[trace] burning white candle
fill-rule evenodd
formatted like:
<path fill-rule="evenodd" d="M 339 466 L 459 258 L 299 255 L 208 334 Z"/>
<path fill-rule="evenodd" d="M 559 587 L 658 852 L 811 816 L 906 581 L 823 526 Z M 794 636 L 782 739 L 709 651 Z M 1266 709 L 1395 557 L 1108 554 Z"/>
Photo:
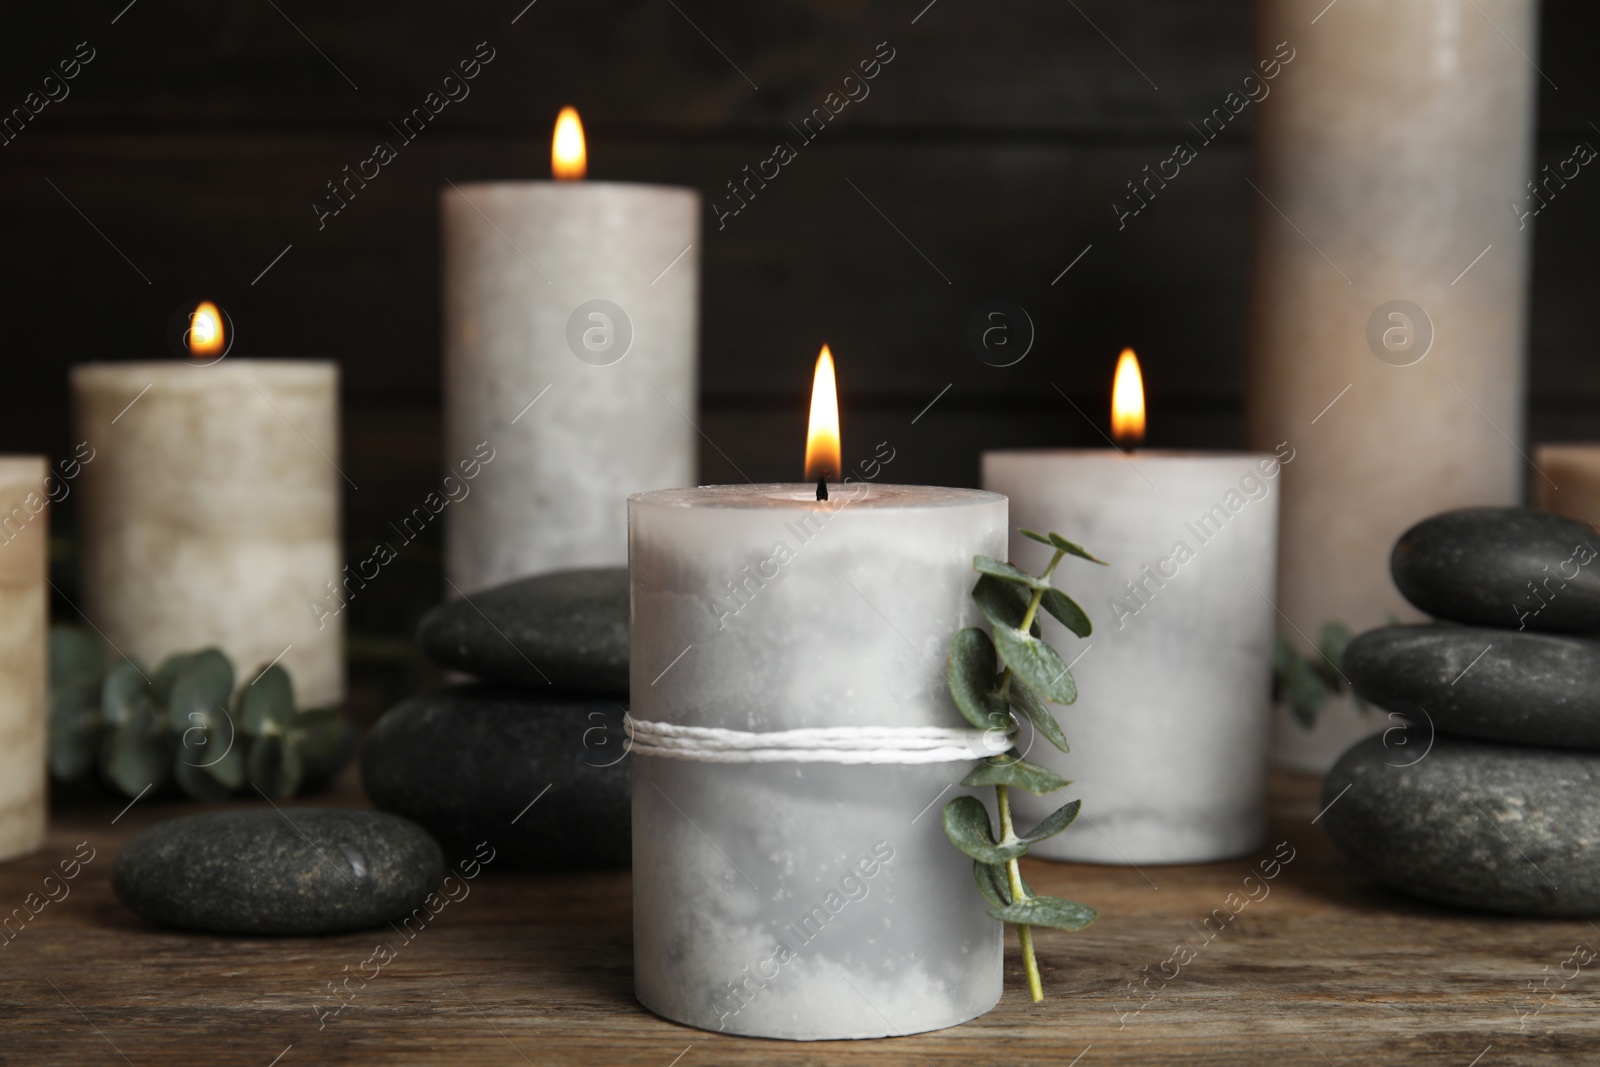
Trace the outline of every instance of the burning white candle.
<path fill-rule="evenodd" d="M 0 861 L 35 851 L 46 837 L 46 631 L 48 611 L 46 591 L 48 532 L 46 463 L 41 457 L 0 456 Z"/>
<path fill-rule="evenodd" d="M 1276 479 L 1284 457 L 1270 455 L 1062 450 L 984 453 L 983 486 L 1011 498 L 1011 559 L 1025 569 L 1049 558 L 1050 549 L 1015 533 L 1015 529 L 1054 530 L 1092 547 L 1110 566 L 1076 570 L 1070 592 L 1088 611 L 1095 630 L 1072 667 L 1081 697 L 1059 715 L 1075 751 L 1066 755 L 1040 741 L 1026 755 L 1072 780 L 1083 801 L 1082 816 L 1067 832 L 1034 846 L 1030 854 L 1059 859 L 1112 863 L 1197 862 L 1239 855 L 1260 845 L 1264 832 L 1274 610 L 1271 605 L 1277 522 Z M 1136 361 L 1125 351 L 1114 389 L 1113 430 L 1130 445 L 1143 437 L 1144 408 Z M 1052 801 L 1017 793 L 1013 802 L 1025 818 L 1047 815 Z M 1066 629 L 1047 617 L 1045 640 L 1065 648 Z"/>
<path fill-rule="evenodd" d="M 330 361 L 229 358 L 198 366 L 182 361 L 85 364 L 71 370 L 76 433 L 97 451 L 81 475 L 80 546 L 85 615 L 118 651 L 153 667 L 169 654 L 219 645 L 242 673 L 276 661 L 290 671 L 301 706 L 329 706 L 343 702 L 345 687 L 343 604 L 356 581 L 342 570 L 338 420 L 338 366 Z"/>
<path fill-rule="evenodd" d="M 909 761 L 908 747 L 960 746 L 966 724 L 948 694 L 944 667 L 951 637 L 980 618 L 971 598 L 973 556 L 1004 551 L 1007 509 L 1004 497 L 978 491 L 853 483 L 833 488 L 825 502 L 814 485 L 766 484 L 647 492 L 629 499 L 633 718 L 651 725 L 652 751 L 636 729 L 633 774 L 636 994 L 647 1007 L 669 1019 L 729 1033 L 802 1039 L 884 1036 L 946 1027 L 983 1013 L 999 1000 L 1002 926 L 988 916 L 967 860 L 945 837 L 939 808 L 984 749 L 945 753 L 941 762 L 852 766 L 864 746 Z M 831 427 L 831 449 L 808 449 L 811 476 L 840 469 L 836 427 Z M 707 754 L 708 746 L 757 745 L 769 754 Z M 699 759 L 664 758 L 673 745 L 699 748 Z M 843 733 L 794 735 L 782 732 L 842 727 Z"/>
<path fill-rule="evenodd" d="M 626 497 L 639 490 L 693 484 L 698 437 L 695 428 L 700 197 L 693 189 L 584 181 L 584 142 L 576 114 L 568 109 L 559 120 L 553 146 L 554 182 L 469 183 L 442 190 L 446 463 L 467 459 L 485 441 L 495 452 L 469 496 L 452 506 L 446 517 L 446 576 L 463 593 L 535 573 L 566 567 L 622 564 L 626 559 Z"/>

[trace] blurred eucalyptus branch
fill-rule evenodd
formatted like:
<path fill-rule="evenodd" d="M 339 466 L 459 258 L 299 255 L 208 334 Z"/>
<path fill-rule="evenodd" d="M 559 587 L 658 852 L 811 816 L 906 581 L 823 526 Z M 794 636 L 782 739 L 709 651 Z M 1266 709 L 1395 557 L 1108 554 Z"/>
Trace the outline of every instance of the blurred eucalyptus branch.
<path fill-rule="evenodd" d="M 1285 704 L 1296 722 L 1307 730 L 1314 729 L 1321 710 L 1330 698 L 1349 692 L 1358 710 L 1364 715 L 1370 714 L 1370 706 L 1350 687 L 1339 666 L 1352 634 L 1346 625 L 1337 621 L 1327 621 L 1321 628 L 1319 645 L 1311 655 L 1303 655 L 1280 633 L 1275 635 L 1273 674 L 1273 702 Z"/>
<path fill-rule="evenodd" d="M 57 781 L 80 784 L 96 775 L 129 798 L 173 783 L 193 800 L 219 801 L 250 784 L 275 800 L 289 797 L 330 777 L 351 749 L 351 729 L 334 708 L 296 709 L 291 677 L 276 663 L 261 669 L 235 691 L 235 671 L 227 656 L 216 647 L 169 657 L 152 673 L 134 659 L 110 661 L 98 636 L 72 627 L 57 626 L 49 633 L 50 769 Z"/>

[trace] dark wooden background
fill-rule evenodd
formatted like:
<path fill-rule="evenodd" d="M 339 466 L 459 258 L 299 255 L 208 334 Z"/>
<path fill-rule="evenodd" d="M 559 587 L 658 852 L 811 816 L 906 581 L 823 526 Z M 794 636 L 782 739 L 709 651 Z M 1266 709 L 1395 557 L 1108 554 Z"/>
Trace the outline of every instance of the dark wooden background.
<path fill-rule="evenodd" d="M 447 180 L 547 177 L 550 124 L 562 103 L 579 106 L 590 137 L 591 177 L 689 184 L 711 197 L 756 162 L 883 40 L 897 53 L 870 88 L 720 233 L 709 210 L 704 238 L 702 429 L 702 481 L 739 480 L 719 450 L 754 480 L 797 476 L 811 363 L 824 339 L 838 356 L 848 455 L 891 441 L 893 480 L 973 485 L 982 447 L 1099 444 L 1116 351 L 1133 344 L 1147 369 L 1153 446 L 1240 445 L 1248 232 L 1253 194 L 1246 183 L 1250 111 L 1121 233 L 1110 204 L 1240 81 L 1256 56 L 1246 0 L 1005 0 L 809 0 L 459 0 L 450 4 L 363 0 L 317 6 L 301 0 L 69 0 L 7 7 L 0 19 L 0 108 L 11 109 L 85 39 L 97 56 L 0 154 L 0 313 L 5 325 L 0 451 L 68 453 L 66 368 L 76 360 L 162 357 L 168 317 L 203 296 L 222 302 L 236 322 L 239 355 L 336 356 L 344 367 L 348 534 L 353 553 L 428 492 L 440 463 L 437 190 Z M 1579 178 L 1538 218 L 1532 283 L 1530 439 L 1600 437 L 1600 366 L 1588 357 L 1600 320 L 1593 238 L 1600 233 L 1600 178 Z M 1577 139 L 1599 141 L 1593 6 L 1552 0 L 1543 21 L 1540 94 L 1539 161 L 1564 159 Z M 311 204 L 344 166 L 362 158 L 482 40 L 497 52 L 470 89 L 319 232 Z M 356 657 L 404 663 L 405 631 L 439 591 L 436 543 L 409 546 L 393 579 L 352 604 Z M 980 363 L 964 340 L 968 315 L 993 297 L 1023 305 L 1038 329 L 1030 356 L 1005 370 Z M 71 589 L 71 500 L 57 513 L 57 581 Z"/>

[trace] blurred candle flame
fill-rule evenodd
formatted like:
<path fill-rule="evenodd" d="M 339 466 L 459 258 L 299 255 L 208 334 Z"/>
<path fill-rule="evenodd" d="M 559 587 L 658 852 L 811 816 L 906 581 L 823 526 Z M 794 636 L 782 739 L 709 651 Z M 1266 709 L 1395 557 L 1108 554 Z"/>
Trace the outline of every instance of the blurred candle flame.
<path fill-rule="evenodd" d="M 201 301 L 191 315 L 189 327 L 185 334 L 185 342 L 192 355 L 206 357 L 218 355 L 224 350 L 226 340 L 222 316 L 217 306 L 209 301 Z"/>
<path fill-rule="evenodd" d="M 1145 431 L 1145 400 L 1141 373 L 1135 353 L 1130 347 L 1120 354 L 1114 377 L 1111 418 L 1112 437 L 1118 445 L 1134 446 L 1142 443 Z"/>
<path fill-rule="evenodd" d="M 552 143 L 552 175 L 557 180 L 582 180 L 586 174 L 586 145 L 583 129 L 577 111 L 572 107 L 563 107 L 557 118 Z"/>
<path fill-rule="evenodd" d="M 824 477 L 839 481 L 842 469 L 839 418 L 834 363 L 828 346 L 824 344 L 816 362 L 805 453 L 805 481 L 812 482 Z"/>

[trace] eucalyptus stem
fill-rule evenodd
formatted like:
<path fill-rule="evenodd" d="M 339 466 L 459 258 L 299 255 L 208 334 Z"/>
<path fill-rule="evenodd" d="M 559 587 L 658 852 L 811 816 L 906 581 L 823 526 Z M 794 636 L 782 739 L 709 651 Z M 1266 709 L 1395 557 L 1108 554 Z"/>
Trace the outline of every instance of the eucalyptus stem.
<path fill-rule="evenodd" d="M 1032 942 L 1031 929 L 1028 925 L 1017 924 L 1019 939 L 1028 981 L 1031 998 L 1035 1004 L 1043 999 L 1042 985 Z M 1009 802 L 1008 786 L 996 785 L 998 811 L 1000 816 L 1002 841 L 1008 841 L 1015 837 Z M 1007 869 L 1012 899 L 1015 903 L 1025 899 L 1018 858 L 1007 860 Z"/>
<path fill-rule="evenodd" d="M 1067 662 L 1034 631 L 1042 608 L 1079 638 L 1088 637 L 1092 626 L 1083 608 L 1049 582 L 1052 574 L 1067 554 L 1103 564 L 1080 546 L 1053 532 L 1047 535 L 1024 529 L 1022 535 L 1056 550 L 1041 576 L 1036 576 L 1009 563 L 982 555 L 974 557 L 974 569 L 982 574 L 971 594 L 993 631 L 968 626 L 953 637 L 948 662 L 949 690 L 964 718 L 975 727 L 990 731 L 1005 723 L 1016 728 L 1024 716 L 1040 736 L 1062 752 L 1068 752 L 1065 734 L 1045 703 L 1071 704 L 1078 695 Z M 1032 930 L 1036 926 L 1069 931 L 1081 930 L 1096 918 L 1095 910 L 1079 902 L 1033 893 L 1023 880 L 1019 860 L 1031 846 L 1066 830 L 1077 816 L 1081 801 L 1073 800 L 1045 816 L 1022 838 L 1016 829 L 1008 790 L 1014 787 L 1042 797 L 1072 784 L 1048 767 L 1027 762 L 1012 743 L 1008 752 L 988 757 L 960 783 L 967 787 L 994 786 L 1000 823 L 996 835 L 992 810 L 975 795 L 959 795 L 944 807 L 944 831 L 956 847 L 974 861 L 974 875 L 993 918 L 1016 927 L 1032 1002 L 1043 1001 L 1043 990 Z"/>
<path fill-rule="evenodd" d="M 1042 984 L 1034 951 L 1030 925 L 1018 924 L 1017 929 L 1031 998 L 1035 1004 L 1043 1000 Z M 1007 786 L 996 785 L 998 811 L 1000 816 L 1002 841 L 1010 841 L 1014 836 L 1014 832 Z M 1017 857 L 1007 861 L 1007 870 L 1012 900 L 1017 903 L 1026 900 Z M 1025 635 L 1032 626 L 1043 598 L 1044 589 L 1034 589 L 1028 607 L 1018 629 Z M 1008 666 L 1002 676 L 1000 694 L 1003 700 L 1008 698 L 1013 672 Z M 1066 553 L 1058 549 L 1041 577 L 1047 581 Z"/>
<path fill-rule="evenodd" d="M 1042 588 L 1033 590 L 1027 610 L 1018 628 L 1024 634 L 1028 633 L 1034 621 L 1043 598 L 1044 590 Z M 1041 579 L 1048 581 L 1057 565 L 1064 557 L 1065 553 L 1057 549 L 1050 564 L 1041 575 Z"/>

